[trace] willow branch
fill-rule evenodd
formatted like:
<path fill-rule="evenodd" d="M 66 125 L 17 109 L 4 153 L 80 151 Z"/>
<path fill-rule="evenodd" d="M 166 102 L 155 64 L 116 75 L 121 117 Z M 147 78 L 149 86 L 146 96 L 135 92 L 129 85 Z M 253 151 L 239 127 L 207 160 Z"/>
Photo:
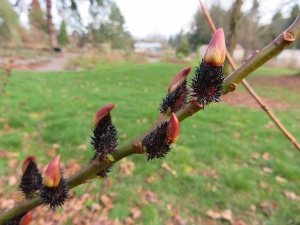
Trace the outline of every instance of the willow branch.
<path fill-rule="evenodd" d="M 234 90 L 232 87 L 236 86 L 239 83 L 247 76 L 258 68 L 264 64 L 273 57 L 280 53 L 282 51 L 293 43 L 296 39 L 300 37 L 300 13 L 293 24 L 283 32 L 274 40 L 267 46 L 261 50 L 256 50 L 238 69 L 234 66 L 235 71 L 224 80 L 224 93 L 230 92 Z"/>
<path fill-rule="evenodd" d="M 169 120 L 169 117 L 161 120 L 155 124 L 146 131 L 135 138 L 129 142 L 120 147 L 118 152 L 112 155 L 115 161 L 111 161 L 106 158 L 100 161 L 97 159 L 93 161 L 93 162 L 86 166 L 69 178 L 67 183 L 69 190 L 87 182 L 92 178 L 100 171 L 104 169 L 122 159 L 133 154 L 139 154 L 144 153 L 141 144 L 146 136 L 156 129 L 160 124 Z M 6 212 L 0 215 L 0 225 L 4 224 L 8 220 L 16 216 L 26 212 L 41 205 L 41 199 L 37 196 L 32 199 L 22 202 L 17 205 L 13 208 Z M 175 114 L 180 122 L 189 117 L 203 108 L 202 106 L 198 104 L 193 100 Z"/>
<path fill-rule="evenodd" d="M 256 51 L 244 62 L 242 66 L 237 69 L 235 64 L 231 56 L 226 49 L 226 57 L 231 66 L 235 71 L 225 79 L 223 84 L 224 90 L 224 94 L 235 90 L 240 81 L 248 91 L 254 98 L 282 132 L 293 144 L 300 152 L 300 145 L 297 141 L 295 137 L 288 131 L 274 114 L 269 108 L 265 102 L 257 95 L 250 85 L 244 78 L 255 70 L 261 66 L 271 58 L 279 53 L 291 44 L 298 38 L 300 37 L 300 13 L 293 24 L 266 47 L 260 51 Z M 212 20 L 208 11 L 204 5 L 201 0 L 200 0 L 200 4 L 212 31 L 215 32 L 216 28 Z"/>

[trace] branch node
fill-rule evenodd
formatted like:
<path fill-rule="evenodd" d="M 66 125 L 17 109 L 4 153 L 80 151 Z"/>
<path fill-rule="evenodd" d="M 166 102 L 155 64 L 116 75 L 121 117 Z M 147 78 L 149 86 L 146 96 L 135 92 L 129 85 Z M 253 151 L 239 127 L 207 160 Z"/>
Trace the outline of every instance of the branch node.
<path fill-rule="evenodd" d="M 228 92 L 232 92 L 235 91 L 238 85 L 235 83 L 231 83 L 229 86 Z"/>
<path fill-rule="evenodd" d="M 289 31 L 284 31 L 283 34 L 283 39 L 286 41 L 290 42 L 294 42 L 296 38 L 295 38 L 294 34 Z"/>
<path fill-rule="evenodd" d="M 135 152 L 138 154 L 143 154 L 146 152 L 144 150 L 141 142 L 137 142 L 133 144 L 134 148 L 135 148 Z"/>

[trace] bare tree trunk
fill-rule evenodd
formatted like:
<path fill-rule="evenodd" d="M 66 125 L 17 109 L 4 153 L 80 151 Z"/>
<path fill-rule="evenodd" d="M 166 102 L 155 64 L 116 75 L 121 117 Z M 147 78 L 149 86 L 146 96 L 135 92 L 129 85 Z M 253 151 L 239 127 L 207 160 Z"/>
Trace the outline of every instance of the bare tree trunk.
<path fill-rule="evenodd" d="M 52 49 L 58 47 L 58 43 L 57 38 L 56 31 L 52 21 L 51 6 L 51 0 L 46 0 L 47 16 L 47 22 L 48 30 L 50 45 Z"/>
<path fill-rule="evenodd" d="M 240 28 L 241 25 L 242 17 L 241 7 L 243 3 L 243 0 L 236 0 L 232 7 L 232 11 L 229 28 L 229 34 L 227 38 L 226 39 L 226 43 L 227 49 L 230 55 L 233 55 L 233 52 L 238 41 L 238 32 Z M 227 76 L 231 73 L 231 68 L 227 61 L 224 66 L 224 75 Z"/>

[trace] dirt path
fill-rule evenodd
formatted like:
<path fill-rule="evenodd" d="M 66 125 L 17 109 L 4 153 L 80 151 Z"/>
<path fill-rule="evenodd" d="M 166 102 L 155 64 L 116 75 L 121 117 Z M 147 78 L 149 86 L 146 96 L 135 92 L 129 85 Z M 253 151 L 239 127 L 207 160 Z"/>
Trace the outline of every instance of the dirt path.
<path fill-rule="evenodd" d="M 46 63 L 36 67 L 31 70 L 35 71 L 44 72 L 49 72 L 66 71 L 65 66 L 69 58 L 76 57 L 76 54 L 72 53 L 64 53 L 64 54 L 60 56 L 58 55 L 54 55 L 54 56 L 50 58 L 49 62 Z"/>

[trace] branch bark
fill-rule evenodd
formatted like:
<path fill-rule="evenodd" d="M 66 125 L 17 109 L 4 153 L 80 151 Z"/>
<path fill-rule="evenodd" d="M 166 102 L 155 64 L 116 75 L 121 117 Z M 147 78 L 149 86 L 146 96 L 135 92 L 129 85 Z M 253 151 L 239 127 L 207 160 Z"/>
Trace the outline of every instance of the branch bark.
<path fill-rule="evenodd" d="M 295 137 L 287 130 L 262 99 L 257 95 L 250 85 L 244 78 L 252 72 L 261 66 L 270 59 L 275 56 L 287 47 L 293 43 L 296 39 L 300 37 L 300 13 L 293 24 L 266 47 L 260 51 L 256 50 L 242 65 L 242 66 L 237 69 L 229 52 L 226 49 L 226 56 L 228 61 L 232 67 L 235 71 L 225 79 L 223 84 L 224 90 L 223 94 L 236 90 L 237 84 L 241 82 L 248 91 L 260 105 L 286 137 L 291 141 L 298 151 L 300 151 L 300 145 L 297 141 Z M 213 32 L 215 32 L 216 28 L 206 8 L 201 0 L 200 1 L 201 7 Z"/>

